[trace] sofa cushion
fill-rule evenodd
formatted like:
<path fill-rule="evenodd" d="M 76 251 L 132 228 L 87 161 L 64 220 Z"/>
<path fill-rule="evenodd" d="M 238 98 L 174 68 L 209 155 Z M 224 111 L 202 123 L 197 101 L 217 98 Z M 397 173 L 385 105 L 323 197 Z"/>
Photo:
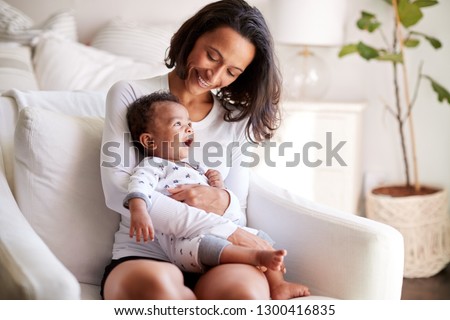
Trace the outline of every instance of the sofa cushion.
<path fill-rule="evenodd" d="M 31 59 L 31 51 L 30 47 L 18 45 L 19 44 L 5 44 L 0 43 L 0 92 L 6 90 L 13 88 L 24 90 L 25 89 L 34 90 L 38 90 L 38 85 L 35 77 Z"/>
<path fill-rule="evenodd" d="M 152 63 L 152 64 L 135 62 L 132 58 L 117 56 L 110 53 L 62 38 L 58 37 L 53 34 L 47 34 L 38 38 L 33 59 L 36 75 L 41 90 L 93 90 L 106 92 L 115 82 L 125 79 L 137 79 L 151 77 L 162 74 L 167 72 L 168 70 L 162 61 Z"/>
<path fill-rule="evenodd" d="M 2 93 L 2 96 L 13 98 L 19 111 L 27 107 L 37 107 L 56 112 L 76 116 L 88 116 L 105 117 L 105 109 L 106 93 L 102 92 L 86 91 L 81 90 L 77 91 L 52 91 L 20 90 L 12 89 Z"/>
<path fill-rule="evenodd" d="M 15 134 L 15 195 L 22 212 L 32 226 L 52 251 L 77 278 L 80 282 L 99 285 L 105 266 L 111 257 L 113 238 L 119 222 L 119 215 L 106 208 L 100 178 L 100 150 L 103 121 L 101 117 L 79 117 L 66 115 L 35 107 L 28 107 L 20 112 Z"/>

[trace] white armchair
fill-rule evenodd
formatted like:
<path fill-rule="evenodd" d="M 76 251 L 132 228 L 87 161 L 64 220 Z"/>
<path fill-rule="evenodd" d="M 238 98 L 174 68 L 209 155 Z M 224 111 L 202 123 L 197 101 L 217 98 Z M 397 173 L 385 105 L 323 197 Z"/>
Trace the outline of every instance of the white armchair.
<path fill-rule="evenodd" d="M 403 238 L 397 230 L 386 225 L 348 213 L 339 211 L 307 200 L 274 186 L 260 177 L 252 174 L 247 214 L 249 226 L 267 231 L 274 239 L 279 247 L 287 249 L 288 253 L 286 257 L 287 278 L 307 285 L 314 296 L 322 296 L 340 299 L 400 299 L 403 280 Z"/>
<path fill-rule="evenodd" d="M 11 97 L 0 97 L 0 299 L 98 299 L 100 281 L 104 266 L 110 258 L 114 232 L 118 226 L 118 216 L 106 208 L 101 188 L 99 162 L 102 121 L 100 117 L 68 115 L 68 108 L 83 110 L 83 106 L 97 104 L 102 108 L 102 101 L 96 97 L 91 99 L 86 94 L 81 98 L 65 100 L 64 105 L 54 105 L 58 100 L 37 93 L 29 104 L 33 108 L 23 108 Z M 399 232 L 389 226 L 308 202 L 274 186 L 252 173 L 248 207 L 248 222 L 251 227 L 262 229 L 269 233 L 279 246 L 288 249 L 286 261 L 288 279 L 308 285 L 313 295 L 339 299 L 400 299 L 403 269 L 403 240 Z"/>

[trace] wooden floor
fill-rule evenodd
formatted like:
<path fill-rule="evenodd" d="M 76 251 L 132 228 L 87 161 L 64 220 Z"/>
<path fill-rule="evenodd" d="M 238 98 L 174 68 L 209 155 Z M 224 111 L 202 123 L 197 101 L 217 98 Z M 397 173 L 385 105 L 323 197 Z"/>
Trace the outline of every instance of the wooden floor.
<path fill-rule="evenodd" d="M 450 300 L 450 263 L 446 268 L 436 275 L 430 278 L 404 279 L 402 293 L 402 300 Z"/>

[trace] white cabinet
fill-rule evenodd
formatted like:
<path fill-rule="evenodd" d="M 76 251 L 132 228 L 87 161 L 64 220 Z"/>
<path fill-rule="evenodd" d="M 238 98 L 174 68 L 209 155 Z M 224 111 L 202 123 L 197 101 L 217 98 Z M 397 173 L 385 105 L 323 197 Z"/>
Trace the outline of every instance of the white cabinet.
<path fill-rule="evenodd" d="M 278 185 L 311 200 L 351 213 L 359 214 L 359 201 L 362 184 L 361 156 L 362 152 L 362 114 L 365 107 L 365 103 L 344 103 L 296 102 L 286 101 L 282 103 L 283 115 L 281 127 L 271 141 L 258 149 L 260 161 L 255 170 Z"/>

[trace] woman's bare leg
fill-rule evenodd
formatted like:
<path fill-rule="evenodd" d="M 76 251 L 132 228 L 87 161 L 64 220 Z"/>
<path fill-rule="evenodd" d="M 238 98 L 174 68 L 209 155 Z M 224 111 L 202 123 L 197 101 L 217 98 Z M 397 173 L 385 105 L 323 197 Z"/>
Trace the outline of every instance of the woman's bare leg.
<path fill-rule="evenodd" d="M 194 292 L 198 299 L 213 300 L 265 300 L 270 299 L 270 292 L 268 282 L 264 274 L 253 266 L 242 264 L 225 264 L 214 267 L 201 277 L 196 286 Z"/>
<path fill-rule="evenodd" d="M 182 272 L 175 266 L 170 263 L 143 259 L 144 260 L 130 260 L 122 263 L 115 267 L 107 277 L 104 288 L 104 298 L 117 300 L 120 299 L 153 299 L 151 300 L 162 299 L 166 300 L 173 299 L 196 299 L 194 293 L 188 288 L 184 286 Z"/>

